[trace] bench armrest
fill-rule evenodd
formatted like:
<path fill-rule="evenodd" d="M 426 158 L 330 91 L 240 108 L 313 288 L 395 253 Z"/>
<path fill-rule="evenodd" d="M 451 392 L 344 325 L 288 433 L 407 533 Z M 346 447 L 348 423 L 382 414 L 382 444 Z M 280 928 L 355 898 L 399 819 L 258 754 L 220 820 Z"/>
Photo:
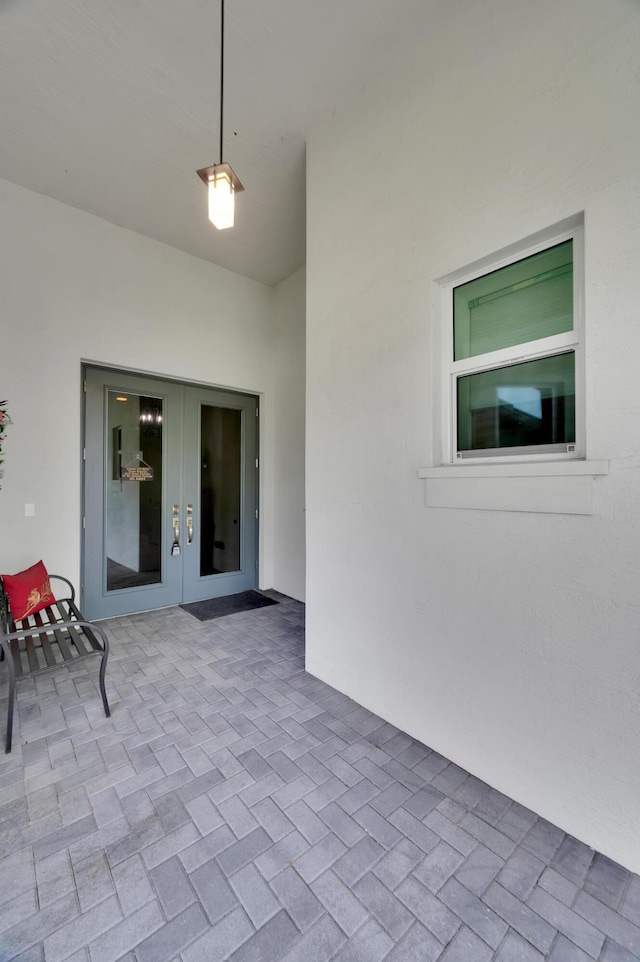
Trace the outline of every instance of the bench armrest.
<path fill-rule="evenodd" d="M 54 579 L 65 582 L 68 586 L 71 592 L 70 599 L 73 603 L 75 600 L 75 590 L 73 584 L 66 577 L 55 574 L 49 574 L 49 580 Z M 68 600 L 66 599 L 57 599 L 55 600 Z"/>

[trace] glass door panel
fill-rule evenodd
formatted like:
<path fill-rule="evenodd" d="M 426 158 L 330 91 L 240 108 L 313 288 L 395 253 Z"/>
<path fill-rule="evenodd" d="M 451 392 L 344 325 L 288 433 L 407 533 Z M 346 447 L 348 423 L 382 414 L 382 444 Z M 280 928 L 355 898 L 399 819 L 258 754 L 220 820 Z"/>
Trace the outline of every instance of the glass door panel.
<path fill-rule="evenodd" d="M 107 394 L 107 468 L 111 468 L 106 492 L 106 591 L 114 591 L 162 582 L 163 407 L 163 398 L 109 390 Z"/>
<path fill-rule="evenodd" d="M 200 485 L 200 575 L 205 576 L 241 570 L 241 531 L 242 527 L 241 474 L 242 411 L 204 404 L 201 408 L 200 453 L 201 466 Z"/>
<path fill-rule="evenodd" d="M 96 619 L 177 604 L 182 600 L 182 558 L 172 550 L 175 537 L 174 522 L 178 523 L 182 478 L 182 446 L 183 386 L 142 376 L 93 368 L 86 368 L 84 520 L 82 610 L 89 619 Z"/>
<path fill-rule="evenodd" d="M 195 601 L 232 594 L 252 588 L 257 584 L 256 552 L 257 532 L 256 507 L 256 397 L 205 388 L 185 387 L 184 479 L 186 536 L 184 554 L 183 601 Z"/>

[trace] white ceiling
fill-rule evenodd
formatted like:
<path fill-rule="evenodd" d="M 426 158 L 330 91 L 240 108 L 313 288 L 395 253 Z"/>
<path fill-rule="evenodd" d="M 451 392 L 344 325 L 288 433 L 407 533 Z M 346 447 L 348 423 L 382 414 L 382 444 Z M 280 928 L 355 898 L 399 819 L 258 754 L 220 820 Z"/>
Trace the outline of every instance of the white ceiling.
<path fill-rule="evenodd" d="M 219 0 L 0 0 L 0 176 L 267 284 L 276 284 L 305 263 L 305 141 L 310 131 L 375 72 L 426 20 L 433 0 L 225 0 L 225 157 L 246 188 L 236 202 L 236 227 L 218 233 L 206 217 L 206 189 L 194 171 L 219 161 Z"/>

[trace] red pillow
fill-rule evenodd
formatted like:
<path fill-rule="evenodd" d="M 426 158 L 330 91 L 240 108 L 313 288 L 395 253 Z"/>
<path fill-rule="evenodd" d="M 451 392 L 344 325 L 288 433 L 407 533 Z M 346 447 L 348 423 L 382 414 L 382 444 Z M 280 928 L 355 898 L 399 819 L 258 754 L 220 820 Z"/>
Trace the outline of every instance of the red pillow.
<path fill-rule="evenodd" d="M 14 621 L 18 622 L 39 611 L 55 601 L 51 588 L 48 574 L 43 562 L 39 561 L 38 563 L 25 570 L 13 575 L 2 575 L 5 592 L 8 598 L 12 616 Z"/>

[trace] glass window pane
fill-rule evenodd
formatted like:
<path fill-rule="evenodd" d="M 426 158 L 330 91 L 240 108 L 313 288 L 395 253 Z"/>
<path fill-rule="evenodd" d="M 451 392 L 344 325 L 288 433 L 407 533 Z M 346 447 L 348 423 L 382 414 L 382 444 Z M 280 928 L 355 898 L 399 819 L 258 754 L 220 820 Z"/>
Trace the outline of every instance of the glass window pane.
<path fill-rule="evenodd" d="M 108 391 L 108 426 L 107 435 L 109 447 L 106 463 L 107 476 L 106 545 L 107 591 L 161 583 L 162 450 L 163 402 L 160 398 Z"/>
<path fill-rule="evenodd" d="M 458 451 L 484 451 L 488 449 L 509 448 L 535 445 L 570 444 L 575 441 L 575 358 L 574 351 L 553 356 L 457 378 L 458 425 Z"/>
<path fill-rule="evenodd" d="M 201 407 L 201 501 L 200 524 L 200 573 L 202 577 L 214 574 L 241 570 L 241 467 L 242 411 L 207 405 Z"/>
<path fill-rule="evenodd" d="M 454 360 L 459 360 L 572 330 L 573 326 L 573 243 L 569 240 L 561 244 L 469 282 L 454 289 Z"/>

